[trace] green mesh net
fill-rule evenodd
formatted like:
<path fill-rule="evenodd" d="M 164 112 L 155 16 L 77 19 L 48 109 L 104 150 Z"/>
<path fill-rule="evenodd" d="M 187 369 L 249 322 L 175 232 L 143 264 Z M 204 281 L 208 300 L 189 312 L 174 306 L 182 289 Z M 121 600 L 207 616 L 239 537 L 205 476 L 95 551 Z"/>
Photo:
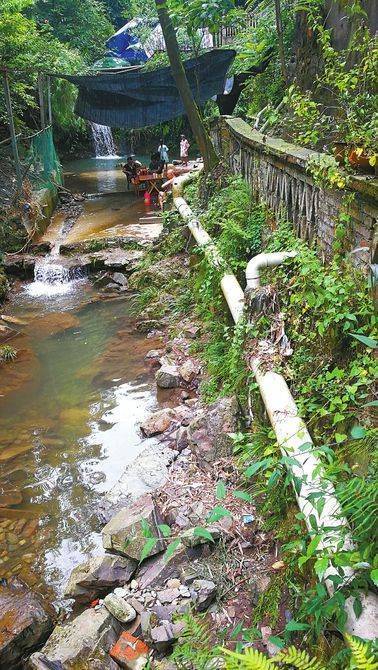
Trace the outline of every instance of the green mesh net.
<path fill-rule="evenodd" d="M 28 171 L 27 175 L 35 188 L 41 188 L 48 187 L 52 184 L 62 184 L 63 179 L 62 174 L 62 169 L 55 148 L 51 128 L 47 128 L 32 138 L 30 148 L 27 155 Z"/>

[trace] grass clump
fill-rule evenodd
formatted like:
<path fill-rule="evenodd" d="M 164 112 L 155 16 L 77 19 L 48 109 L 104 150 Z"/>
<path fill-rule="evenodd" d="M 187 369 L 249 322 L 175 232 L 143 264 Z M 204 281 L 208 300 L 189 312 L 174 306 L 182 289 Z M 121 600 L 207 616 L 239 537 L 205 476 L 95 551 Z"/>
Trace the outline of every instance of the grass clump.
<path fill-rule="evenodd" d="M 12 347 L 8 345 L 4 345 L 0 347 L 0 363 L 6 363 L 14 361 L 17 357 L 17 350 Z"/>

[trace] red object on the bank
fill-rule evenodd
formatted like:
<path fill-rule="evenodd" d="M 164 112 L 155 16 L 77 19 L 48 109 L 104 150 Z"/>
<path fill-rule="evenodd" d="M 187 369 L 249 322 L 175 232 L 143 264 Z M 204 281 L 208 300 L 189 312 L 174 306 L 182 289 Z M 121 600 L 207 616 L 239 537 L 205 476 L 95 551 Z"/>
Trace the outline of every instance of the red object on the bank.
<path fill-rule="evenodd" d="M 89 606 L 91 608 L 93 608 L 99 604 L 99 599 L 96 599 L 92 601 Z"/>
<path fill-rule="evenodd" d="M 151 205 L 151 196 L 149 192 L 147 190 L 144 194 L 144 203 L 149 205 L 150 203 Z"/>
<path fill-rule="evenodd" d="M 109 652 L 112 659 L 117 662 L 120 666 L 129 670 L 137 670 L 143 667 L 142 663 L 145 658 L 146 663 L 150 649 L 145 643 L 127 632 L 123 632 L 116 643 Z"/>

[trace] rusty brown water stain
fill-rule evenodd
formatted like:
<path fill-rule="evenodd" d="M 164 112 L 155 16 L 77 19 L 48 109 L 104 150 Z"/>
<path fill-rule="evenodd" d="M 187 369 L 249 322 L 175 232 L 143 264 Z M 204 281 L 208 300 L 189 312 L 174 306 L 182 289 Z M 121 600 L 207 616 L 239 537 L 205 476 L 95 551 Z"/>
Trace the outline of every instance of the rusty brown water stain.
<path fill-rule="evenodd" d="M 64 311 L 66 312 L 51 312 L 42 316 L 35 317 L 29 326 L 34 332 L 38 332 L 39 337 L 47 337 L 70 328 L 78 327 L 80 323 L 79 319 L 70 312 Z"/>
<path fill-rule="evenodd" d="M 133 237 L 137 240 L 141 239 L 143 235 L 148 238 L 155 236 L 161 231 L 161 224 L 146 224 L 141 227 L 137 224 L 139 218 L 153 211 L 153 207 L 144 204 L 143 199 L 137 199 L 130 194 L 121 194 L 87 200 L 84 205 L 84 212 L 77 220 L 65 239 L 65 244 L 70 244 L 107 237 L 123 237 L 128 236 Z"/>
<path fill-rule="evenodd" d="M 33 350 L 29 347 L 22 346 L 18 348 L 18 341 L 14 340 L 11 345 L 16 349 L 17 357 L 14 362 L 0 364 L 0 373 L 1 377 L 0 396 L 5 396 L 18 390 L 26 384 L 32 381 L 38 373 L 38 359 Z M 24 344 L 28 340 L 23 340 Z"/>

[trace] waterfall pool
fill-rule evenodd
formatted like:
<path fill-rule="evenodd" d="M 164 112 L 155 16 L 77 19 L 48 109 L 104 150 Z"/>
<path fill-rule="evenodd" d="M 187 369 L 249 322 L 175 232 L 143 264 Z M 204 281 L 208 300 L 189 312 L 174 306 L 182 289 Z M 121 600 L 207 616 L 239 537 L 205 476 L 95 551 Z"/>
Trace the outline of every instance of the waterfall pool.
<path fill-rule="evenodd" d="M 106 193 L 123 192 L 127 191 L 127 185 L 125 176 L 122 171 L 121 166 L 126 161 L 126 156 L 114 157 L 104 157 L 88 158 L 72 161 L 65 164 L 65 184 L 67 188 L 73 191 L 92 193 Z M 144 164 L 148 165 L 150 161 L 150 157 L 143 155 L 138 155 L 137 158 Z"/>

